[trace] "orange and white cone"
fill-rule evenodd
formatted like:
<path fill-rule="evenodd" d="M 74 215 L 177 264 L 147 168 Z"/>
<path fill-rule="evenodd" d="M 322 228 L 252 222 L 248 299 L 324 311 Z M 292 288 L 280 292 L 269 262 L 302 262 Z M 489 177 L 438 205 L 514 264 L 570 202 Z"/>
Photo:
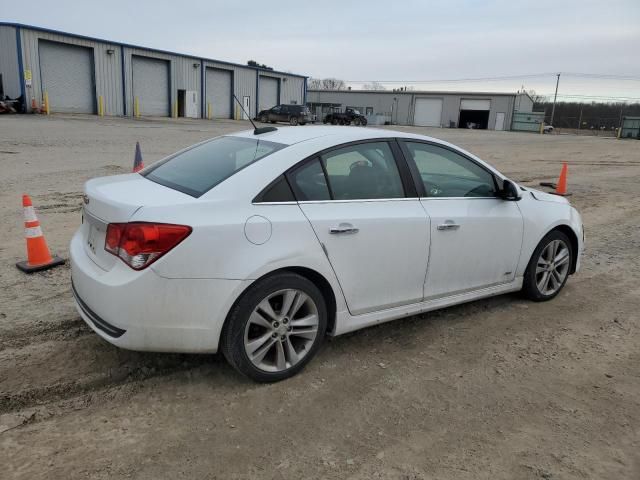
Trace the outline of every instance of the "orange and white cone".
<path fill-rule="evenodd" d="M 27 260 L 25 261 L 16 263 L 17 268 L 27 273 L 44 270 L 60 265 L 64 264 L 65 260 L 57 256 L 52 256 L 49 250 L 29 195 L 23 195 L 23 205 L 25 225 L 25 233 L 27 249 Z"/>
<path fill-rule="evenodd" d="M 566 196 L 568 195 L 567 190 L 567 184 L 568 166 L 566 162 L 564 162 L 562 167 L 559 179 L 556 188 L 555 195 Z"/>

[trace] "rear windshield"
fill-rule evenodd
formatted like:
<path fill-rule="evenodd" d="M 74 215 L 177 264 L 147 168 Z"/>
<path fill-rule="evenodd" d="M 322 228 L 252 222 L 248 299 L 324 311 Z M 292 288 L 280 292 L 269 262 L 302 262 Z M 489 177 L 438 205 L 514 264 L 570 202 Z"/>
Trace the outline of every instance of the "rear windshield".
<path fill-rule="evenodd" d="M 147 179 L 195 197 L 199 197 L 240 170 L 254 162 L 286 146 L 282 144 L 252 138 L 232 137 L 217 138 L 195 146 L 154 165 L 142 173 Z"/>

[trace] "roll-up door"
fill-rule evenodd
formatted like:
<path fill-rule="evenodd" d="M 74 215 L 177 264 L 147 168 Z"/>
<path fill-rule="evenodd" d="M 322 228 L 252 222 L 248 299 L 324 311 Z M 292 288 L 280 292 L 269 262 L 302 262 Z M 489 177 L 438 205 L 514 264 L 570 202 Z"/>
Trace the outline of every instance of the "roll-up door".
<path fill-rule="evenodd" d="M 39 49 L 40 68 L 43 92 L 47 92 L 51 112 L 95 113 L 96 105 L 95 99 L 94 66 L 93 49 L 74 45 L 39 40 Z"/>
<path fill-rule="evenodd" d="M 437 127 L 441 126 L 442 108 L 443 100 L 438 98 L 417 98 L 415 102 L 414 117 L 414 125 L 419 126 L 433 126 Z"/>
<path fill-rule="evenodd" d="M 138 99 L 138 107 L 141 115 L 156 116 L 169 116 L 170 112 L 169 81 L 169 61 L 158 59 L 139 56 L 132 56 L 133 92 L 133 96 Z"/>
<path fill-rule="evenodd" d="M 206 100 L 207 104 L 205 112 L 213 118 L 231 118 L 231 101 L 233 88 L 232 79 L 232 72 L 228 70 L 217 69 L 213 68 L 206 68 Z"/>
<path fill-rule="evenodd" d="M 278 86 L 279 82 L 277 78 L 268 77 L 264 76 L 260 76 L 259 95 L 259 110 L 263 110 L 271 108 L 279 103 L 278 94 Z"/>
<path fill-rule="evenodd" d="M 466 99 L 461 99 L 460 110 L 481 110 L 483 111 L 490 110 L 491 104 L 490 100 Z"/>

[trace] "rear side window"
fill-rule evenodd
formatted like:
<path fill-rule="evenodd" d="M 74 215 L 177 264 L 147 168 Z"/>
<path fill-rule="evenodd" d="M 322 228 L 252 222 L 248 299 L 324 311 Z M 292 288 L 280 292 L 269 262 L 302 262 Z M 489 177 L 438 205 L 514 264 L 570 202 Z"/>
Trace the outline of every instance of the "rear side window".
<path fill-rule="evenodd" d="M 195 197 L 199 197 L 243 168 L 285 147 L 285 145 L 253 138 L 233 137 L 220 137 L 193 147 L 183 152 L 177 154 L 143 172 L 144 177 L 152 181 Z"/>
<path fill-rule="evenodd" d="M 329 200 L 331 198 L 322 167 L 318 159 L 314 159 L 293 171 L 291 174 L 292 185 L 297 193 L 300 201 L 305 201 Z"/>

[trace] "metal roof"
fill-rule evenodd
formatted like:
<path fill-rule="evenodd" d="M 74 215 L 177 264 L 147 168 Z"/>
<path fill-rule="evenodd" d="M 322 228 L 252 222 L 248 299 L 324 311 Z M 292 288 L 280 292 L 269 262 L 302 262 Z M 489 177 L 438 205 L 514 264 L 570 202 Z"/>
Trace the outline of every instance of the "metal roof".
<path fill-rule="evenodd" d="M 266 69 L 247 65 L 188 54 L 131 44 L 94 37 L 47 28 L 13 22 L 0 22 L 0 26 L 7 26 L 17 28 L 39 31 L 67 36 L 75 38 L 104 43 L 130 48 L 142 49 L 154 52 L 185 57 L 212 62 L 251 69 L 265 73 L 272 73 L 281 75 L 285 75 L 302 78 L 308 78 L 308 76 L 273 70 Z"/>

